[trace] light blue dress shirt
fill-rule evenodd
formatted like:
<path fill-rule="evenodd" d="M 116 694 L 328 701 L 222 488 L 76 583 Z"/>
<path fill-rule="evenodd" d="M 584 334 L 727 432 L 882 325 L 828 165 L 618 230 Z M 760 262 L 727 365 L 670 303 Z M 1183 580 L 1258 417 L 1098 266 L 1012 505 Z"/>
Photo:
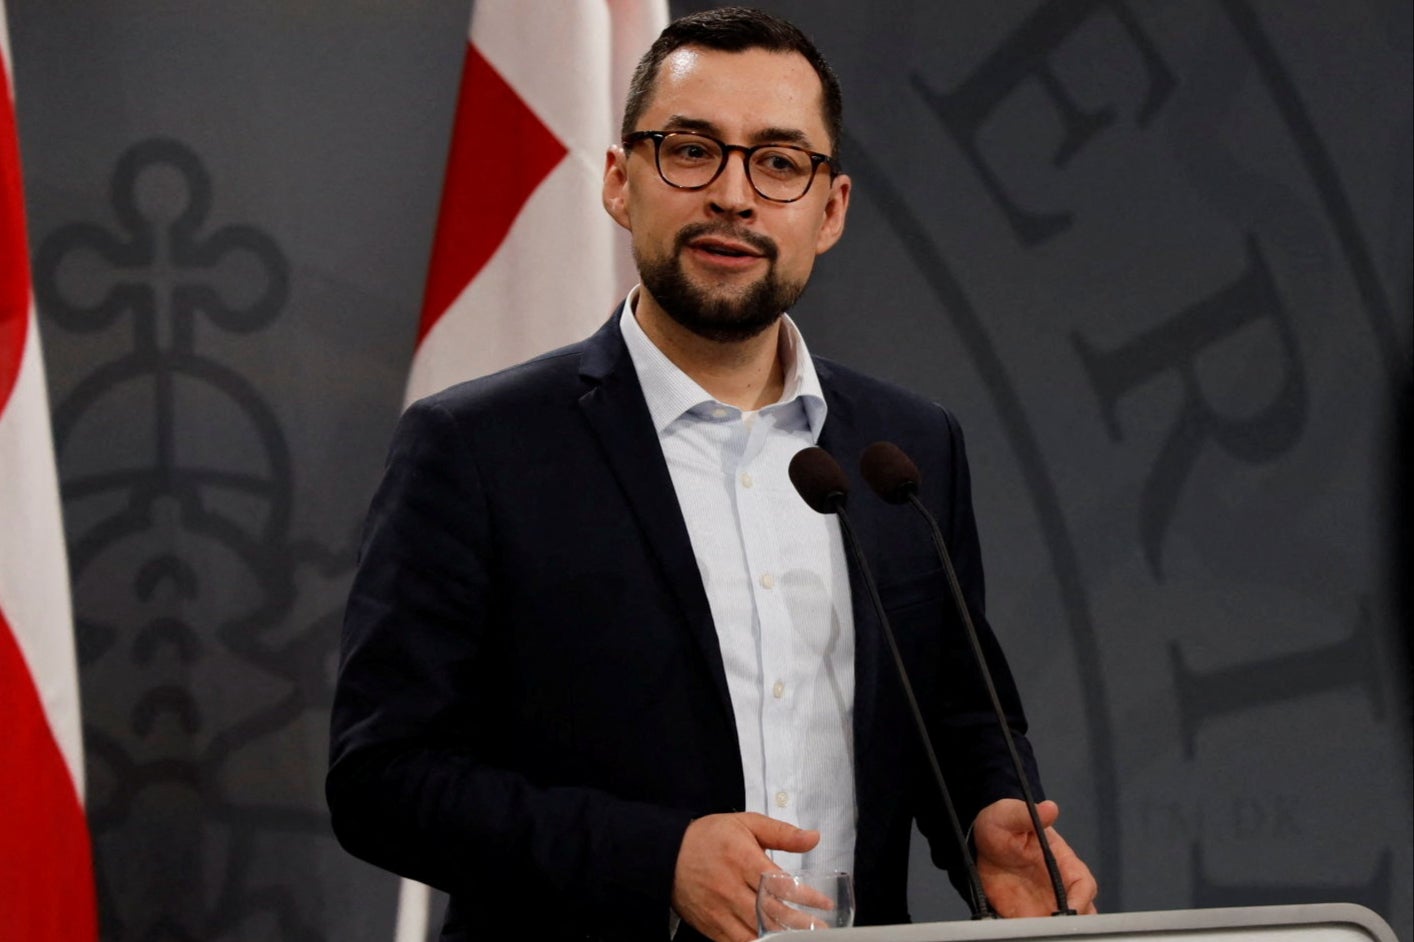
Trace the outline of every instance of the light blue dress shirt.
<path fill-rule="evenodd" d="M 820 844 L 807 854 L 772 853 L 773 860 L 784 869 L 852 869 L 856 819 L 853 766 L 854 632 L 846 558 L 837 520 L 812 511 L 795 491 L 786 473 L 792 456 L 818 439 L 827 407 L 805 343 L 790 318 L 783 315 L 780 351 L 785 381 L 780 401 L 751 413 L 717 401 L 666 357 L 627 312 L 620 326 L 641 384 L 681 507 L 717 631 L 738 734 L 745 787 L 745 809 L 821 832 Z M 628 298 L 628 312 L 637 300 L 637 287 Z"/>

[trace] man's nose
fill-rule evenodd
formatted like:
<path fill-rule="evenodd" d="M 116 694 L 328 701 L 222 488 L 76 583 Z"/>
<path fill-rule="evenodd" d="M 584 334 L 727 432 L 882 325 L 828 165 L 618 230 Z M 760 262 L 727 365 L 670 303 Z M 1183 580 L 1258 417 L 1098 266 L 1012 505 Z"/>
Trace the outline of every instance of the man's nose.
<path fill-rule="evenodd" d="M 750 180 L 747 168 L 745 152 L 732 151 L 727 154 L 726 164 L 717 178 L 708 188 L 710 202 L 714 211 L 747 217 L 753 214 L 758 196 Z"/>

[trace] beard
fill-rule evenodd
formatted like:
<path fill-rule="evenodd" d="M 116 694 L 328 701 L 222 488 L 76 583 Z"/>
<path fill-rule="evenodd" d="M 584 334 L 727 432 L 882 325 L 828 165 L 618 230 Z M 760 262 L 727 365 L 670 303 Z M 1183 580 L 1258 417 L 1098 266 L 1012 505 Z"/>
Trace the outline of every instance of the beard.
<path fill-rule="evenodd" d="M 666 313 L 678 324 L 702 338 L 719 343 L 739 342 L 755 337 L 775 323 L 783 313 L 797 302 L 805 288 L 805 282 L 786 282 L 781 279 L 776 269 L 777 247 L 773 241 L 755 233 L 707 223 L 698 223 L 685 227 L 675 238 L 672 252 L 664 256 L 650 258 L 634 249 L 634 255 L 644 287 Z M 716 293 L 691 281 L 683 267 L 681 254 L 689 241 L 709 234 L 718 235 L 748 244 L 768 261 L 768 271 L 760 279 L 729 294 Z"/>

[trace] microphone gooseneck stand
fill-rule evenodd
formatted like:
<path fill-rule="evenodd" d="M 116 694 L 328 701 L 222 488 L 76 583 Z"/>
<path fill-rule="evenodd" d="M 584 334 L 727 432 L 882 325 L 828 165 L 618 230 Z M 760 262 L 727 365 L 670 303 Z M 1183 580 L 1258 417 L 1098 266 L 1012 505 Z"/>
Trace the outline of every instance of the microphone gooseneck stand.
<path fill-rule="evenodd" d="M 937 554 L 943 566 L 955 602 L 1017 776 L 1053 889 L 1057 906 L 1056 916 L 1078 914 L 1068 904 L 1067 893 L 1037 809 L 1037 805 L 998 695 L 947 547 L 935 518 L 917 496 L 921 475 L 915 463 L 897 446 L 888 442 L 877 442 L 866 449 L 861 459 L 861 472 L 874 491 L 885 501 L 892 504 L 908 503 L 921 515 L 928 525 Z"/>
<path fill-rule="evenodd" d="M 958 850 L 966 868 L 970 893 L 971 918 L 975 920 L 996 918 L 987 901 L 975 863 L 968 849 L 967 841 L 944 778 L 874 579 L 845 509 L 849 485 L 844 471 L 831 455 L 819 447 L 810 447 L 796 454 L 790 463 L 789 474 L 792 483 L 808 505 L 821 514 L 834 515 L 840 520 L 842 534 L 856 561 L 885 636 L 930 767 L 945 808 Z"/>

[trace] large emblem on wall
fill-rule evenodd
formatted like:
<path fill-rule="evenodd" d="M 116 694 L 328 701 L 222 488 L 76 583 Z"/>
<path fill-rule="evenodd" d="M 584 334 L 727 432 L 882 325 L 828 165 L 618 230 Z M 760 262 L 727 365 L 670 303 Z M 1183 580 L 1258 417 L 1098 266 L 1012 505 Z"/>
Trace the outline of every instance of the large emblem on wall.
<path fill-rule="evenodd" d="M 1348 900 L 1408 919 L 1407 746 L 1401 734 L 1399 627 L 1386 590 L 1388 492 L 1382 477 L 1395 397 L 1409 376 L 1407 311 L 1396 312 L 1389 291 L 1408 284 L 1407 229 L 1375 198 L 1407 191 L 1407 117 L 1404 161 L 1379 120 L 1398 109 L 1348 99 L 1364 76 L 1374 97 L 1388 63 L 1345 72 L 1347 87 L 1325 85 L 1311 37 L 1338 33 L 1341 48 L 1380 49 L 1374 13 L 1228 0 L 1212 3 L 1050 2 L 917 6 L 898 22 L 871 22 L 869 44 L 913 51 L 851 77 L 877 100 L 854 101 L 844 159 L 856 182 L 852 226 L 875 225 L 879 241 L 842 245 L 870 274 L 870 293 L 832 300 L 858 321 L 831 339 L 862 351 L 884 343 L 879 324 L 909 332 L 908 356 L 887 364 L 893 374 L 962 413 L 968 434 L 989 575 L 990 610 L 1035 712 L 1051 790 L 1069 810 L 1060 827 L 1100 874 L 1102 908 L 1138 909 Z M 1384 102 L 1407 113 L 1407 81 Z M 1384 256 L 1382 238 L 1405 250 Z"/>
<path fill-rule="evenodd" d="M 317 778 L 322 760 L 336 614 L 309 610 L 310 584 L 331 578 L 342 566 L 322 547 L 291 540 L 293 469 L 281 423 L 255 382 L 227 362 L 284 311 L 289 292 L 289 262 L 273 238 L 250 224 L 216 224 L 212 181 L 196 152 L 175 139 L 150 139 L 131 147 L 117 162 L 111 182 L 112 221 L 63 225 L 41 241 L 36 258 L 36 293 L 41 312 L 90 367 L 55 403 L 54 418 L 74 585 L 92 823 L 104 937 L 113 940 L 319 939 L 318 914 L 304 911 L 298 887 L 272 878 L 267 859 L 284 847 L 297 854 L 327 828 Z"/>

